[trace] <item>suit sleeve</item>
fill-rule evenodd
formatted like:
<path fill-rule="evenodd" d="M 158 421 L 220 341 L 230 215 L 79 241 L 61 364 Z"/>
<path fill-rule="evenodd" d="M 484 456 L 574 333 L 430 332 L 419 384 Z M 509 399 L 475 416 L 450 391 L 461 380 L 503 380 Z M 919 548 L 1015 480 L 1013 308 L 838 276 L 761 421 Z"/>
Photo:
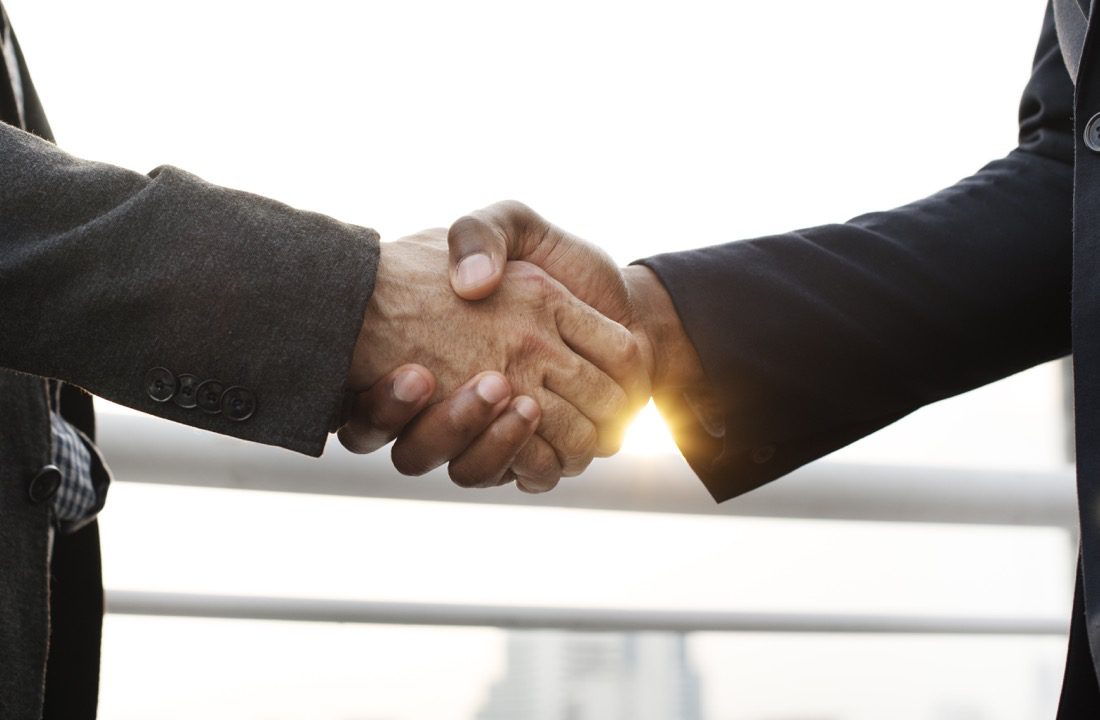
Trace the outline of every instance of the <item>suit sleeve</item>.
<path fill-rule="evenodd" d="M 218 187 L 173 167 L 161 167 L 146 175 L 69 156 L 42 139 L 0 123 L 0 367 L 65 381 L 112 401 L 196 427 L 314 455 L 321 455 L 328 433 L 338 425 L 352 351 L 373 286 L 378 254 L 377 233 L 243 192 Z M 154 367 L 215 382 L 210 388 L 244 387 L 255 401 L 252 415 L 244 420 L 152 399 L 146 378 Z"/>
<path fill-rule="evenodd" d="M 844 223 L 649 258 L 641 261 L 658 275 L 670 294 L 689 337 L 697 349 L 725 427 L 721 436 L 707 433 L 680 393 L 665 393 L 656 399 L 689 463 L 718 502 L 737 496 L 872 432 L 925 405 L 1069 353 L 1072 246 L 1072 86 L 1060 54 L 1048 4 L 1031 77 L 1021 101 L 1019 147 L 950 188 L 895 210 L 865 215 Z"/>

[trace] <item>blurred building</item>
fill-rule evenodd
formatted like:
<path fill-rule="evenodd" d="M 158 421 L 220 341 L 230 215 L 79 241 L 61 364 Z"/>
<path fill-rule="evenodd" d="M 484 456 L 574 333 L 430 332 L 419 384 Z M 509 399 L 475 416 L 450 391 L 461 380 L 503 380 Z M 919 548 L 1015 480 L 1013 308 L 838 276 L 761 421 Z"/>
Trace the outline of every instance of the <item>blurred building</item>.
<path fill-rule="evenodd" d="M 701 720 L 698 678 L 686 655 L 684 636 L 675 634 L 657 633 L 624 634 L 536 631 L 509 633 L 507 668 L 502 678 L 493 684 L 485 704 L 477 715 L 477 720 L 686 720 Z"/>

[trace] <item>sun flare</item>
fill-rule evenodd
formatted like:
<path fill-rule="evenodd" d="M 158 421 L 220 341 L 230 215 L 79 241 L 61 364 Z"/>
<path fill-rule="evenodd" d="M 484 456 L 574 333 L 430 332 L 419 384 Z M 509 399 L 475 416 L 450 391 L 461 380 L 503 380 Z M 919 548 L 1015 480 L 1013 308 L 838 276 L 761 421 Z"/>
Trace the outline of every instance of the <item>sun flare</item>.
<path fill-rule="evenodd" d="M 656 455 L 677 452 L 677 448 L 668 428 L 651 400 L 639 413 L 627 429 L 624 439 L 622 450 L 635 455 Z"/>

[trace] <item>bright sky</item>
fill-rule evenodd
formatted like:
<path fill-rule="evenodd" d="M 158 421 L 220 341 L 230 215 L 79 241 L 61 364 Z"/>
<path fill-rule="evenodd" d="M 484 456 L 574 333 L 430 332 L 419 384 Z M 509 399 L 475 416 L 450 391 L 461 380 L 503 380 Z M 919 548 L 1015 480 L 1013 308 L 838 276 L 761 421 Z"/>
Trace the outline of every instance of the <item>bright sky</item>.
<path fill-rule="evenodd" d="M 143 171 L 167 162 L 217 181 L 376 228 L 389 240 L 506 197 L 521 198 L 561 225 L 604 246 L 619 260 L 832 221 L 907 202 L 953 182 L 1014 146 L 1017 99 L 1029 71 L 1043 0 L 937 0 L 903 5 L 862 0 L 760 2 L 387 2 L 195 0 L 184 5 L 125 0 L 5 0 L 63 149 Z M 461 601 L 685 607 L 1062 615 L 1068 601 L 1069 554 L 1058 531 L 667 517 L 238 493 L 118 484 L 104 519 L 107 583 L 117 588 Z M 149 619 L 110 617 L 106 636 L 103 709 L 105 718 L 467 718 L 503 661 L 499 632 Z M 707 637 L 692 640 L 711 720 L 787 717 L 892 718 L 1028 718 L 1049 713 L 1060 675 L 1061 640 Z M 1049 365 L 920 413 L 839 454 L 847 460 L 1004 468 L 1049 468 L 1063 463 L 1059 374 Z M 630 452 L 659 448 L 660 431 L 637 435 Z"/>

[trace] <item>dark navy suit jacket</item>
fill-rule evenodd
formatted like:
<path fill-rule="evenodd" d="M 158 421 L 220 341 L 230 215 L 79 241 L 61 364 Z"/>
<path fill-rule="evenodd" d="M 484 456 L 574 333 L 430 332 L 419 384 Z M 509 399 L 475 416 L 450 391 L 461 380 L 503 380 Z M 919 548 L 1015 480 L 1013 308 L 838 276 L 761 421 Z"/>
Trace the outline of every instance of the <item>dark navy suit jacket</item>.
<path fill-rule="evenodd" d="M 1100 21 L 1090 26 L 1075 90 L 1059 47 L 1052 9 L 1048 5 L 1030 78 L 1019 108 L 1019 146 L 957 184 L 930 197 L 890 211 L 865 215 L 843 223 L 644 259 L 664 283 L 699 354 L 725 423 L 723 437 L 709 434 L 679 394 L 656 398 L 689 462 L 716 500 L 724 501 L 751 490 L 874 431 L 923 406 L 1072 352 L 1074 356 L 1077 444 L 1082 540 L 1082 567 L 1062 717 L 1100 717 L 1094 666 L 1084 637 L 1091 637 L 1094 657 L 1100 644 L 1100 152 L 1087 148 L 1082 139 L 1090 118 L 1100 112 Z"/>

